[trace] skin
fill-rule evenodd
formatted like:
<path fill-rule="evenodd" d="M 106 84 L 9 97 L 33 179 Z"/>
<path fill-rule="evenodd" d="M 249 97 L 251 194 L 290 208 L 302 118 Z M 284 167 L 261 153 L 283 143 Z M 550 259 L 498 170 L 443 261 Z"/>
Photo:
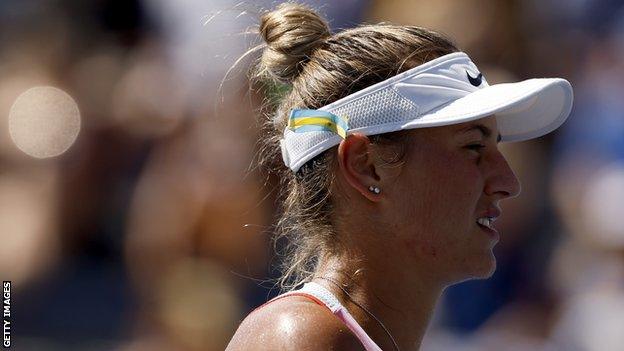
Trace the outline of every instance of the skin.
<path fill-rule="evenodd" d="M 497 266 L 492 250 L 499 240 L 498 233 L 486 230 L 476 223 L 477 218 L 500 213 L 499 204 L 501 200 L 519 195 L 521 185 L 498 148 L 498 130 L 494 116 L 479 120 L 455 125 L 410 130 L 408 147 L 404 158 L 397 164 L 385 162 L 393 155 L 391 148 L 375 145 L 364 135 L 353 134 L 339 144 L 335 188 L 335 224 L 338 239 L 337 252 L 321 261 L 314 280 L 328 289 L 344 304 L 363 328 L 383 350 L 394 350 L 391 339 L 382 328 L 360 305 L 375 315 L 386 327 L 401 350 L 418 350 L 437 301 L 445 288 L 462 281 L 491 276 Z M 303 297 L 294 296 L 276 301 L 250 314 L 242 323 L 229 345 L 227 350 L 255 350 L 268 349 L 291 350 L 362 350 L 361 343 L 347 330 L 345 325 L 326 309 Z M 378 194 L 368 191 L 370 185 L 379 187 L 382 191 Z M 342 286 L 351 296 L 346 295 L 338 286 Z"/>

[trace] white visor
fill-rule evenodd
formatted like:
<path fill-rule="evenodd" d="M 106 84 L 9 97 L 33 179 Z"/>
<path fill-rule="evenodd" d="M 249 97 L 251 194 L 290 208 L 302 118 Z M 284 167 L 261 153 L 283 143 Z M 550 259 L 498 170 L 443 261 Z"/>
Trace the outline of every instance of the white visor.
<path fill-rule="evenodd" d="M 338 100 L 317 110 L 305 110 L 306 112 L 315 111 L 343 120 L 348 124 L 346 135 L 353 133 L 372 135 L 407 129 L 456 124 L 495 115 L 502 142 L 527 140 L 541 136 L 555 130 L 566 120 L 572 108 L 573 94 L 571 84 L 564 79 L 558 78 L 531 79 L 515 83 L 489 85 L 476 66 L 464 52 L 457 52 L 440 57 Z M 289 123 L 280 142 L 284 163 L 295 172 L 305 163 L 326 150 L 340 143 L 342 136 L 326 128 L 307 126 L 298 130 Z"/>

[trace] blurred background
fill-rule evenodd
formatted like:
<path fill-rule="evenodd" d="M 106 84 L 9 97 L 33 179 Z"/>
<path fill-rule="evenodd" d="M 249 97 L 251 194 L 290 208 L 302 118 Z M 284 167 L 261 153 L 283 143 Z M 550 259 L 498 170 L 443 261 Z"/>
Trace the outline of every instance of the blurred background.
<path fill-rule="evenodd" d="M 274 213 L 275 184 L 251 169 L 258 134 L 257 111 L 264 98 L 250 88 L 245 75 L 256 55 L 240 57 L 260 40 L 250 32 L 263 10 L 273 8 L 279 1 L 167 0 L 1 0 L 0 9 L 0 277 L 13 282 L 13 347 L 17 350 L 223 350 L 241 319 L 253 308 L 278 293 L 271 279 L 276 277 L 270 227 Z M 491 280 L 462 283 L 446 291 L 422 350 L 622 350 L 624 343 L 624 24 L 624 2 L 620 0 L 343 0 L 339 1 L 305 1 L 325 14 L 334 30 L 383 21 L 424 26 L 449 34 L 478 64 L 490 84 L 534 77 L 566 77 L 575 88 L 575 107 L 569 121 L 555 133 L 530 142 L 502 147 L 523 184 L 522 196 L 503 204 L 502 239 L 496 250 L 499 268 Z"/>

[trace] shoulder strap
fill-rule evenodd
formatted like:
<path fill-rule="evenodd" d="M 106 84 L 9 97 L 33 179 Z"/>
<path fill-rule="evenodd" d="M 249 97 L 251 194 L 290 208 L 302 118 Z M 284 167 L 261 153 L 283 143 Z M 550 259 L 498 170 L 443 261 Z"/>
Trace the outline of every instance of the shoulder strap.
<path fill-rule="evenodd" d="M 313 282 L 305 283 L 302 288 L 296 291 L 296 292 L 309 294 L 314 297 L 320 301 L 329 309 L 334 313 L 341 308 L 345 308 L 336 297 L 328 290 L 321 285 Z"/>
<path fill-rule="evenodd" d="M 359 324 L 349 312 L 331 292 L 319 284 L 312 282 L 308 282 L 301 289 L 292 292 L 308 294 L 320 301 L 349 328 L 360 341 L 367 351 L 382 351 L 380 347 L 376 344 Z"/>
<path fill-rule="evenodd" d="M 364 347 L 366 351 L 383 351 L 368 335 L 349 312 L 331 292 L 319 284 L 313 282 L 305 283 L 301 289 L 290 291 L 282 294 L 257 307 L 254 311 L 276 300 L 291 296 L 302 296 L 314 301 L 318 304 L 329 309 L 335 316 L 341 320 L 358 339 Z"/>

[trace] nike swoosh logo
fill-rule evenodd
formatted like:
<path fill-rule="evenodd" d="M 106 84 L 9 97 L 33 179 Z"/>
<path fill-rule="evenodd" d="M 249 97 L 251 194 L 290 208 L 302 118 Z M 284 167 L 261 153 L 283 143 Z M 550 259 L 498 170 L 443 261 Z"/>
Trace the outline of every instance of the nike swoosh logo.
<path fill-rule="evenodd" d="M 476 78 L 471 76 L 468 71 L 466 71 L 467 77 L 471 85 L 472 85 L 476 87 L 480 86 L 482 83 L 482 77 L 483 77 L 481 73 L 480 72 Z"/>

